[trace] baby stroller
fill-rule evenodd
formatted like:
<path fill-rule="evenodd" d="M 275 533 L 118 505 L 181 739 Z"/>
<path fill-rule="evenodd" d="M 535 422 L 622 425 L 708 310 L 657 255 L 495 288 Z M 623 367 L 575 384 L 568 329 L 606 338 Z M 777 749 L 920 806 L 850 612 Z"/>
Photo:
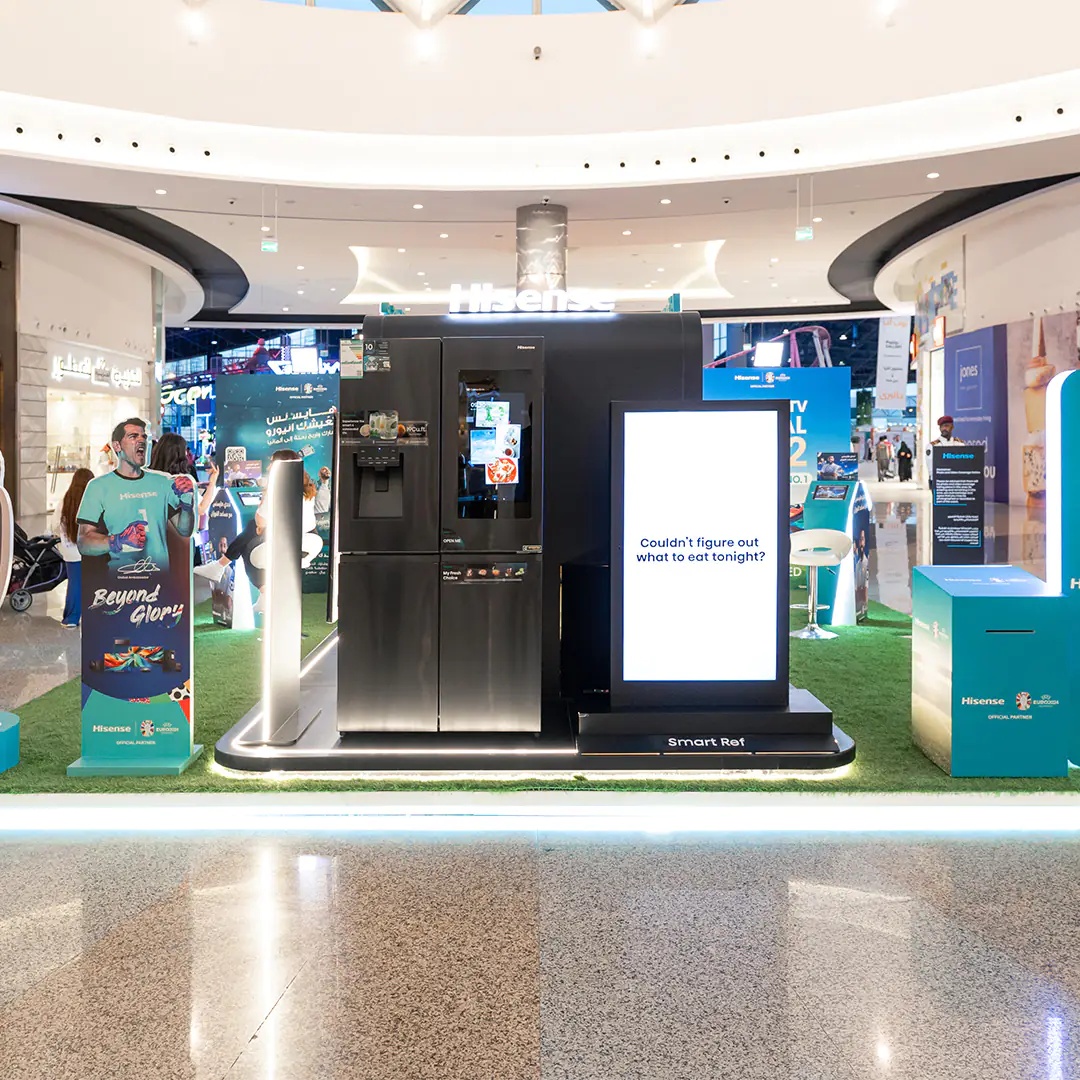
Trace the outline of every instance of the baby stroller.
<path fill-rule="evenodd" d="M 14 553 L 8 601 L 12 609 L 17 612 L 25 612 L 31 607 L 33 594 L 47 592 L 57 587 L 67 576 L 65 562 L 55 549 L 60 542 L 59 536 L 36 536 L 29 539 L 24 530 L 16 523 L 14 527 Z"/>

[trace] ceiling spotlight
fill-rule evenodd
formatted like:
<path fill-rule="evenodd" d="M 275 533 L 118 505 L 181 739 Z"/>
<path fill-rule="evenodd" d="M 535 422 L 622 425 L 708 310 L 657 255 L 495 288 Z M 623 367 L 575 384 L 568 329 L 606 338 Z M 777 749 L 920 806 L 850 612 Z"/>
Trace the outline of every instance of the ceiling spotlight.
<path fill-rule="evenodd" d="M 425 277 L 425 272 L 421 271 L 417 271 L 417 276 Z"/>
<path fill-rule="evenodd" d="M 623 230 L 622 235 L 624 236 L 628 236 L 632 235 L 631 230 Z"/>
<path fill-rule="evenodd" d="M 777 257 L 772 257 L 770 261 L 774 264 L 778 263 L 781 260 Z"/>
<path fill-rule="evenodd" d="M 941 176 L 939 172 L 934 171 L 926 174 L 926 178 L 932 180 L 937 179 Z"/>
<path fill-rule="evenodd" d="M 651 283 L 646 283 L 645 288 L 650 288 L 652 287 Z"/>
<path fill-rule="evenodd" d="M 823 221 L 822 217 L 818 216 L 813 218 L 813 223 L 820 223 Z"/>
<path fill-rule="evenodd" d="M 289 312 L 289 307 L 285 306 L 286 307 L 282 307 L 282 311 L 285 312 Z"/>
<path fill-rule="evenodd" d="M 431 291 L 431 287 L 432 286 L 428 285 L 424 287 L 426 291 Z"/>
<path fill-rule="evenodd" d="M 167 195 L 167 189 L 156 189 L 155 194 L 162 196 Z"/>
<path fill-rule="evenodd" d="M 676 243 L 672 245 L 675 248 L 681 248 L 683 244 L 679 243 Z"/>
<path fill-rule="evenodd" d="M 441 239 L 445 239 L 449 238 L 449 234 L 443 233 L 441 233 L 440 236 Z"/>
<path fill-rule="evenodd" d="M 403 248 L 399 248 L 398 250 L 397 248 L 398 253 L 405 253 L 407 249 Z"/>
<path fill-rule="evenodd" d="M 303 271 L 306 267 L 303 265 L 297 265 L 296 269 L 299 271 Z"/>
<path fill-rule="evenodd" d="M 335 292 L 337 291 L 336 287 L 330 287 L 329 291 L 331 292 Z"/>
<path fill-rule="evenodd" d="M 298 289 L 297 291 L 297 295 L 304 295 L 304 290 L 302 289 Z"/>
<path fill-rule="evenodd" d="M 424 205 L 420 203 L 415 203 L 417 204 L 413 204 L 413 209 L 416 210 L 422 210 L 424 207 Z"/>
<path fill-rule="evenodd" d="M 271 231 L 271 227 L 267 225 L 263 225 L 262 227 L 261 225 L 261 231 L 265 233 L 269 233 Z"/>
<path fill-rule="evenodd" d="M 840 334 L 839 340 L 844 341 L 848 340 L 848 336 L 846 334 L 842 334 L 841 336 Z"/>
<path fill-rule="evenodd" d="M 777 288 L 779 287 L 777 282 L 771 282 L 770 285 L 773 288 Z"/>
<path fill-rule="evenodd" d="M 660 205 L 671 205 L 671 198 L 664 198 L 660 200 Z"/>
<path fill-rule="evenodd" d="M 218 345 L 218 341 L 216 340 L 212 340 L 210 344 L 213 346 L 214 346 Z"/>

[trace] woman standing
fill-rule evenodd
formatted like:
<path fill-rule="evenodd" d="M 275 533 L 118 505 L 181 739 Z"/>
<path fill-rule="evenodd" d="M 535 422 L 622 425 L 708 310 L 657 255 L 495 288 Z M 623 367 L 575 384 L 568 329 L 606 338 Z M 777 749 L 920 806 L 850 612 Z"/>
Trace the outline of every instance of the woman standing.
<path fill-rule="evenodd" d="M 901 482 L 909 481 L 912 479 L 913 457 L 912 449 L 907 445 L 906 440 L 902 440 L 897 454 L 898 464 L 898 477 Z"/>
<path fill-rule="evenodd" d="M 88 483 L 95 477 L 91 469 L 81 468 L 74 473 L 69 487 L 56 511 L 53 523 L 53 530 L 61 539 L 57 549 L 65 563 L 68 581 L 62 625 L 69 628 L 78 628 L 81 616 L 81 557 L 77 544 L 78 530 L 77 513 Z"/>
<path fill-rule="evenodd" d="M 155 443 L 149 469 L 171 475 L 191 475 L 197 481 L 197 473 L 185 439 L 180 435 L 173 433 L 166 433 Z M 217 490 L 218 467 L 213 462 L 209 470 L 207 488 L 200 500 L 197 513 L 196 528 L 208 511 Z"/>

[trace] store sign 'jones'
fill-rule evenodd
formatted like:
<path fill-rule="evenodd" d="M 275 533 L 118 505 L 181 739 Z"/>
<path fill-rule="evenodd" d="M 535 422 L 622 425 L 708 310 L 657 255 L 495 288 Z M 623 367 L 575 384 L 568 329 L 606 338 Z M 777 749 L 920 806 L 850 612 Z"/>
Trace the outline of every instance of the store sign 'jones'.
<path fill-rule="evenodd" d="M 467 289 L 457 283 L 450 286 L 449 314 L 506 313 L 518 312 L 529 313 L 552 312 L 612 312 L 616 304 L 613 295 L 596 290 L 570 289 L 535 290 L 530 288 L 516 293 L 513 289 L 497 289 L 490 283 L 474 283 Z"/>

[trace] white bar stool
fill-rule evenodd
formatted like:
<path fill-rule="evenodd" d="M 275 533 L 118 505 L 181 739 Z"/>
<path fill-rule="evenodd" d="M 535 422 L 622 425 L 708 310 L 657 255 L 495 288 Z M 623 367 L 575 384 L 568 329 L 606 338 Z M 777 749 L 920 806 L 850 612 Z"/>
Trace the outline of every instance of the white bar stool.
<path fill-rule="evenodd" d="M 810 529 L 790 534 L 790 563 L 807 567 L 808 573 L 808 622 L 805 628 L 790 633 L 791 637 L 807 640 L 823 640 L 837 638 L 837 634 L 820 627 L 817 622 L 817 612 L 828 606 L 817 604 L 819 567 L 834 568 L 840 565 L 852 549 L 852 539 L 846 532 L 830 529 Z"/>

